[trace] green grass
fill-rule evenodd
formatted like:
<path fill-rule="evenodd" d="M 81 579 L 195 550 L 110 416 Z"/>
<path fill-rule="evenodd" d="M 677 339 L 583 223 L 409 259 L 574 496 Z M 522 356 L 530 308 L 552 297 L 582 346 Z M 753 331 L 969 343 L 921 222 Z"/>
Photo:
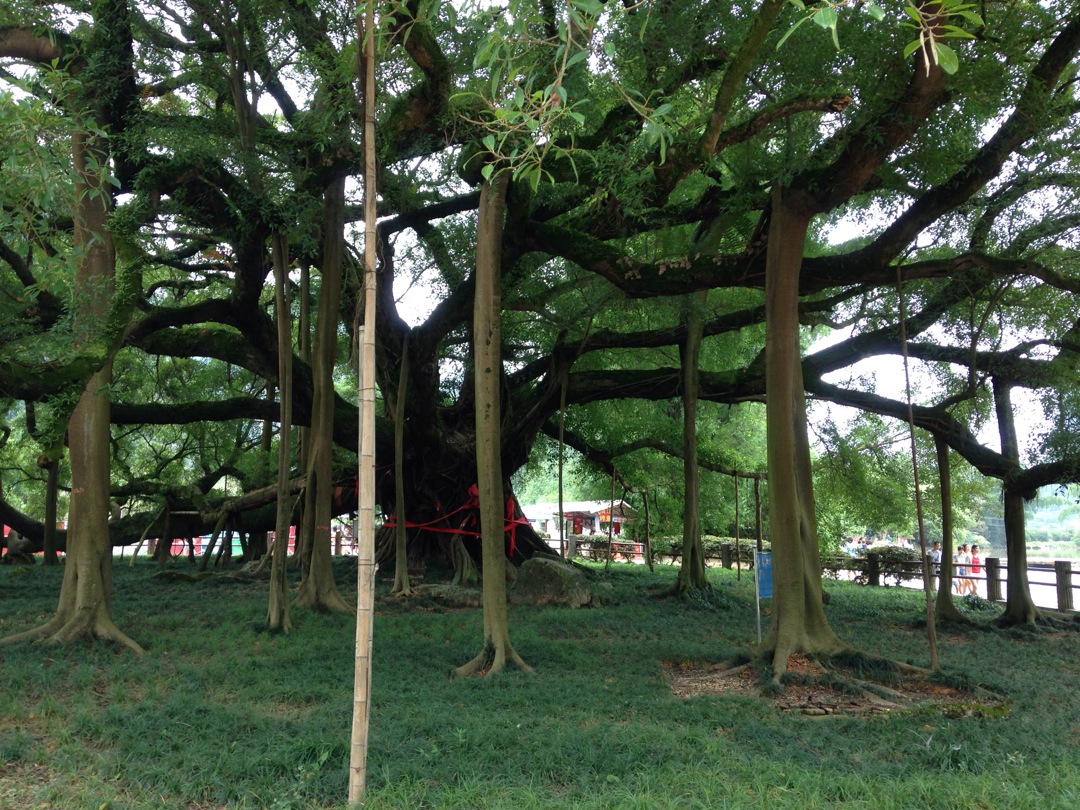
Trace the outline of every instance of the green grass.
<path fill-rule="evenodd" d="M 987 625 L 992 615 L 973 612 L 974 630 L 943 633 L 940 660 L 950 682 L 980 684 L 1007 695 L 1012 710 L 1006 717 L 947 717 L 934 712 L 818 719 L 780 713 L 766 701 L 738 695 L 675 699 L 665 679 L 663 662 L 731 660 L 751 646 L 756 632 L 752 580 L 721 569 L 709 573 L 720 595 L 712 604 L 650 598 L 647 588 L 671 582 L 676 569 L 618 565 L 608 575 L 610 603 L 601 609 L 509 608 L 514 645 L 538 675 L 508 672 L 495 679 L 450 680 L 447 672 L 479 650 L 480 610 L 448 610 L 421 599 L 406 607 L 381 597 L 377 607 L 367 808 L 481 808 L 848 808 L 1071 808 L 1080 806 L 1080 637 L 1069 634 L 995 632 Z M 0 807 L 343 808 L 346 790 L 354 631 L 351 618 L 293 609 L 294 630 L 286 637 L 264 633 L 265 584 L 215 579 L 190 584 L 152 580 L 153 565 L 132 568 L 117 565 L 114 615 L 120 627 L 149 649 L 141 659 L 116 646 L 84 641 L 66 648 L 31 644 L 0 647 Z M 928 658 L 919 591 L 829 582 L 828 616 L 841 637 L 865 650 L 924 665 Z M 54 608 L 62 571 L 4 567 L 0 569 L 0 635 L 34 626 Z M 349 560 L 336 562 L 343 591 L 356 594 Z"/>

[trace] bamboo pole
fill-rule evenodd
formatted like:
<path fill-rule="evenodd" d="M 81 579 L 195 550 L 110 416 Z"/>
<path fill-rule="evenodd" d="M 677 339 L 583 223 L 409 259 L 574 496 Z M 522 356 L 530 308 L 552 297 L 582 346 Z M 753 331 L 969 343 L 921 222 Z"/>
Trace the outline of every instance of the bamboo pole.
<path fill-rule="evenodd" d="M 375 75 L 375 27 L 374 4 L 369 1 L 357 16 L 358 43 L 364 56 L 358 71 L 363 80 L 364 212 L 365 227 L 363 303 L 364 309 L 360 359 L 360 405 L 359 488 L 358 595 L 355 649 L 353 709 L 348 788 L 348 804 L 355 805 L 363 800 L 366 789 L 368 734 L 370 719 L 371 661 L 373 629 L 375 564 L 374 560 L 375 450 L 375 276 L 376 254 Z"/>

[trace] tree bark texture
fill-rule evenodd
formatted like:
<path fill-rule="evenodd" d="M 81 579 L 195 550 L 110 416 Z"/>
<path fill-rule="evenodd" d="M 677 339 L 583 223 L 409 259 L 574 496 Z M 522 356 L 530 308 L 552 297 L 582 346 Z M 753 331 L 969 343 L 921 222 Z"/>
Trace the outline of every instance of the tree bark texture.
<path fill-rule="evenodd" d="M 676 584 L 678 592 L 685 595 L 693 590 L 708 588 L 700 523 L 700 494 L 697 445 L 697 419 L 699 384 L 698 369 L 703 330 L 704 311 L 707 301 L 707 290 L 685 298 L 686 339 L 680 347 L 681 372 L 682 378 L 684 502 L 682 561 Z"/>
<path fill-rule="evenodd" d="M 111 616 L 112 550 L 109 533 L 110 429 L 109 386 L 112 366 L 110 358 L 89 380 L 68 422 L 68 434 L 72 482 L 64 578 L 55 617 L 41 626 L 7 640 L 45 636 L 56 642 L 68 642 L 86 635 L 116 641 L 141 654 L 144 649 L 116 626 Z M 75 297 L 74 332 L 76 347 L 88 345 L 102 328 L 114 295 L 115 251 L 106 223 L 110 203 L 100 168 L 108 165 L 107 147 L 100 137 L 79 131 L 72 140 L 72 157 L 76 172 L 74 245 L 82 254 L 76 268 L 76 287 L 80 293 Z"/>
<path fill-rule="evenodd" d="M 1010 626 L 1034 623 L 1039 617 L 1039 612 L 1031 597 L 1027 573 L 1026 532 L 1024 506 L 1024 494 L 1006 477 L 1003 483 L 1004 521 L 1007 561 L 1007 589 L 1005 610 L 996 622 L 1001 626 Z M 1020 470 L 1019 450 L 1011 398 L 1011 383 L 996 376 L 993 380 L 994 400 L 1002 452 L 1016 472 Z"/>
<path fill-rule="evenodd" d="M 344 258 L 344 231 L 345 179 L 343 175 L 332 182 L 325 192 L 322 282 L 312 350 L 314 387 L 303 518 L 304 534 L 310 549 L 310 564 L 305 573 L 295 600 L 298 605 L 352 613 L 353 609 L 341 595 L 334 580 L 331 562 L 331 528 L 334 481 L 332 464 L 334 407 L 333 373 L 337 351 L 337 339 Z"/>
<path fill-rule="evenodd" d="M 949 455 L 949 447 L 945 440 L 934 434 L 937 459 L 939 480 L 941 511 L 942 541 L 942 557 L 937 578 L 938 590 L 935 605 L 935 613 L 939 619 L 956 622 L 965 620 L 952 600 L 954 540 L 953 529 L 951 466 Z"/>
<path fill-rule="evenodd" d="M 772 653 L 774 678 L 777 682 L 786 669 L 788 657 L 795 653 L 835 653 L 845 648 L 828 623 L 822 604 L 821 573 L 802 372 L 798 310 L 800 273 L 807 229 L 812 215 L 793 206 L 784 187 L 777 185 L 772 192 L 766 275 L 766 407 L 768 475 L 770 490 L 770 519 L 773 554 L 774 593 L 772 622 L 762 650 Z"/>
<path fill-rule="evenodd" d="M 483 647 L 476 657 L 456 670 L 457 675 L 469 675 L 486 668 L 486 675 L 498 674 L 508 663 L 526 670 L 530 669 L 515 651 L 510 639 L 506 597 L 504 485 L 502 471 L 501 406 L 502 373 L 501 362 L 501 244 L 509 172 L 500 171 L 482 187 L 477 229 L 476 285 L 473 324 L 476 448 L 482 554 L 483 608 Z"/>
<path fill-rule="evenodd" d="M 292 516 L 290 485 L 292 425 L 292 344 L 291 311 L 288 283 L 288 245 L 283 236 L 275 234 L 272 239 L 272 255 L 275 283 L 275 307 L 278 343 L 279 429 L 275 538 L 270 562 L 271 568 L 268 599 L 267 628 L 273 632 L 288 632 L 291 628 L 289 612 L 286 571 L 288 543 Z"/>
<path fill-rule="evenodd" d="M 56 545 L 57 533 L 57 525 L 58 477 L 59 463 L 57 459 L 49 458 L 46 465 L 47 473 L 47 484 L 44 523 L 44 538 L 43 547 L 44 565 L 59 565 L 59 558 Z"/>
<path fill-rule="evenodd" d="M 407 508 L 405 489 L 404 437 L 405 429 L 405 405 L 409 368 L 409 340 L 407 332 L 403 342 L 398 384 L 394 405 L 395 435 L 394 442 L 395 464 L 394 474 L 395 488 L 395 513 L 397 517 L 395 532 L 395 574 L 392 593 L 405 596 L 411 594 L 408 570 L 408 539 L 406 522 Z"/>

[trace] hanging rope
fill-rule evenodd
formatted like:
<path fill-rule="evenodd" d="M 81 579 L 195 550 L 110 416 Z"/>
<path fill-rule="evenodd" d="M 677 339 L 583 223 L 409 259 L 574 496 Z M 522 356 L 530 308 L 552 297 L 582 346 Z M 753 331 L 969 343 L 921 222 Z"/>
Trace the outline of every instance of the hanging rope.
<path fill-rule="evenodd" d="M 907 409 L 916 511 L 922 567 L 923 583 L 926 602 L 927 627 L 931 669 L 937 670 L 939 665 L 936 630 L 930 574 L 926 543 L 917 457 L 909 365 L 904 298 L 901 266 L 897 264 L 897 286 L 899 306 L 899 319 L 901 346 L 904 370 Z"/>

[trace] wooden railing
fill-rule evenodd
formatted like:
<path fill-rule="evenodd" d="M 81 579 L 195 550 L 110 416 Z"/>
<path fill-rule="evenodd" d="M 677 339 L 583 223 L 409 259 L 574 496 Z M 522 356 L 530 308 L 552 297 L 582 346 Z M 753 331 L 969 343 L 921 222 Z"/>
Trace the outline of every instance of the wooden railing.
<path fill-rule="evenodd" d="M 890 561 L 886 567 L 878 554 L 870 553 L 865 557 L 830 557 L 822 559 L 823 573 L 848 571 L 854 574 L 856 579 L 870 585 L 882 585 L 891 576 L 900 584 L 904 581 L 920 580 L 922 576 L 922 564 L 918 561 Z M 1074 610 L 1074 592 L 1080 585 L 1074 584 L 1072 560 L 1060 560 L 1053 563 L 1033 563 L 1028 565 L 1028 584 L 1052 587 L 1056 590 L 1056 607 L 1060 610 Z M 991 601 L 1003 601 L 1004 587 L 1008 583 L 1002 559 L 997 557 L 986 557 L 982 564 L 983 571 L 977 574 L 967 571 L 962 579 L 985 584 L 986 598 Z M 953 581 L 960 579 L 955 573 L 954 567 Z"/>
<path fill-rule="evenodd" d="M 851 579 L 872 586 L 888 585 L 890 580 L 896 585 L 918 581 L 922 576 L 922 565 L 918 560 L 906 561 L 890 560 L 886 562 L 877 554 L 872 552 L 863 557 L 839 556 L 822 556 L 822 573 L 839 576 L 843 573 L 851 573 Z M 1052 563 L 1033 563 L 1028 565 L 1028 586 L 1053 587 L 1056 593 L 1056 607 L 1060 610 L 1075 610 L 1074 593 L 1080 586 L 1074 583 L 1072 560 L 1059 560 Z M 982 563 L 982 570 L 979 574 L 966 573 L 964 579 L 983 584 L 987 600 L 998 602 L 1003 601 L 1006 583 L 1006 570 L 1001 557 L 986 557 Z M 612 543 L 613 560 L 640 562 L 644 560 L 644 545 L 638 542 L 617 540 Z M 587 541 L 576 540 L 575 554 L 598 560 L 606 559 L 608 543 L 606 537 L 594 537 Z M 718 553 L 706 550 L 706 559 L 720 562 L 723 567 L 730 568 L 735 565 L 737 555 L 733 544 L 722 544 Z M 678 561 L 681 549 L 674 548 L 663 557 L 673 562 Z M 741 555 L 741 566 L 752 568 L 753 555 L 745 553 Z M 954 568 L 953 582 L 958 581 Z"/>

